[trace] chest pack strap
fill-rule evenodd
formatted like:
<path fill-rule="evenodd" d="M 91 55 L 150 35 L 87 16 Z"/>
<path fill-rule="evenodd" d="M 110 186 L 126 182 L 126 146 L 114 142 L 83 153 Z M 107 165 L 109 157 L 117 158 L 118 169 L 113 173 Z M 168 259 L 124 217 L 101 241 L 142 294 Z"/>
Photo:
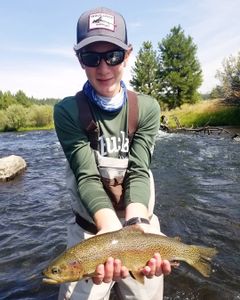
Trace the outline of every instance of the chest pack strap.
<path fill-rule="evenodd" d="M 129 104 L 128 105 L 128 136 L 130 144 L 131 144 L 133 138 L 136 131 L 137 131 L 138 125 L 138 104 L 137 95 L 135 92 L 131 91 L 127 90 Z"/>
<path fill-rule="evenodd" d="M 89 100 L 87 96 L 81 91 L 76 94 L 76 100 L 78 105 L 79 113 L 79 117 L 84 127 L 90 142 L 90 146 L 95 150 L 99 149 L 98 148 L 98 139 L 100 134 L 99 129 L 95 121 L 91 105 Z M 127 92 L 128 98 L 128 136 L 130 145 L 138 126 L 138 102 L 136 93 L 128 90 Z"/>

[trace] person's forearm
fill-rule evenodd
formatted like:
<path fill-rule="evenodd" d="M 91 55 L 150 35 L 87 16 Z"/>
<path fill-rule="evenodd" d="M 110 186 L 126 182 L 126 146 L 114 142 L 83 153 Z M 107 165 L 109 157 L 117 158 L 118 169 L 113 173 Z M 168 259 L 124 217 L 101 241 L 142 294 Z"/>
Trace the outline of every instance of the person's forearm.
<path fill-rule="evenodd" d="M 108 208 L 104 208 L 99 210 L 93 215 L 93 218 L 98 230 L 98 233 L 102 233 L 117 230 L 122 228 L 122 227 L 121 223 L 118 218 L 114 210 Z"/>
<path fill-rule="evenodd" d="M 126 208 L 125 220 L 127 221 L 132 218 L 137 217 L 148 219 L 148 211 L 145 205 L 144 205 L 140 203 L 130 203 Z"/>

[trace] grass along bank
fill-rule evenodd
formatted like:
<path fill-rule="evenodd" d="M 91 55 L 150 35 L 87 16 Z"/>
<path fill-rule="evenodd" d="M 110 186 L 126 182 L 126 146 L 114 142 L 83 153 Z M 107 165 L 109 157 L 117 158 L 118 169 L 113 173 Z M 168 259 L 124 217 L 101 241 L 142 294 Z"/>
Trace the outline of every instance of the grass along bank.
<path fill-rule="evenodd" d="M 46 130 L 52 130 L 54 129 L 54 125 L 53 123 L 51 124 L 46 126 L 32 127 L 20 127 L 18 130 L 18 132 L 31 131 Z"/>
<path fill-rule="evenodd" d="M 226 101 L 219 99 L 214 100 L 203 100 L 196 104 L 185 104 L 178 108 L 168 111 L 162 111 L 162 115 L 165 115 L 168 119 L 168 128 L 177 128 L 176 119 L 177 119 L 182 127 L 189 128 L 196 128 L 206 126 L 229 126 L 236 127 L 240 126 L 240 100 L 236 101 Z M 40 106 L 34 105 L 28 108 L 24 108 L 20 105 L 13 105 L 5 110 L 0 110 L 0 132 L 7 131 L 49 130 L 54 128 L 52 113 L 53 107 L 48 105 L 42 105 Z"/>
<path fill-rule="evenodd" d="M 214 100 L 204 100 L 196 104 L 191 105 L 189 104 L 185 104 L 180 107 L 173 110 L 167 111 L 162 111 L 162 114 L 168 118 L 168 126 L 171 128 L 177 128 L 176 118 L 182 127 L 190 128 L 191 127 L 195 128 L 199 127 L 208 126 L 240 126 L 240 100 L 230 103 L 225 100 L 219 99 Z"/>

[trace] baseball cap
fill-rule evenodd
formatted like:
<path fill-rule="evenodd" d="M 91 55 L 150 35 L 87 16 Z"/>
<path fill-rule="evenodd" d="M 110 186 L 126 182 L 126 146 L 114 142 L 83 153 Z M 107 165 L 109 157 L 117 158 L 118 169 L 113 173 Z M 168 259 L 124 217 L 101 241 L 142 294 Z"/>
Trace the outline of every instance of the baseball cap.
<path fill-rule="evenodd" d="M 122 15 L 107 8 L 101 7 L 95 9 L 89 10 L 82 14 L 79 19 L 77 25 L 77 43 L 74 47 L 74 50 L 77 51 L 90 44 L 95 42 L 102 41 L 109 42 L 114 44 L 125 50 L 129 49 L 128 48 L 128 43 L 127 34 L 126 23 Z"/>

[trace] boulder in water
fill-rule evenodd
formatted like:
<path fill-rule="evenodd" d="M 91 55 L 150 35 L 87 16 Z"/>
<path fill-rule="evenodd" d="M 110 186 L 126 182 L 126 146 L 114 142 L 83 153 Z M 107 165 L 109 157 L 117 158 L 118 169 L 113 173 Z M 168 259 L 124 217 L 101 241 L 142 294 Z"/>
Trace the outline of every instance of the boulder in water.
<path fill-rule="evenodd" d="M 19 174 L 26 169 L 27 165 L 25 161 L 22 157 L 14 155 L 11 155 L 6 157 L 0 158 L 0 181 L 6 181 L 10 180 L 14 178 Z"/>

